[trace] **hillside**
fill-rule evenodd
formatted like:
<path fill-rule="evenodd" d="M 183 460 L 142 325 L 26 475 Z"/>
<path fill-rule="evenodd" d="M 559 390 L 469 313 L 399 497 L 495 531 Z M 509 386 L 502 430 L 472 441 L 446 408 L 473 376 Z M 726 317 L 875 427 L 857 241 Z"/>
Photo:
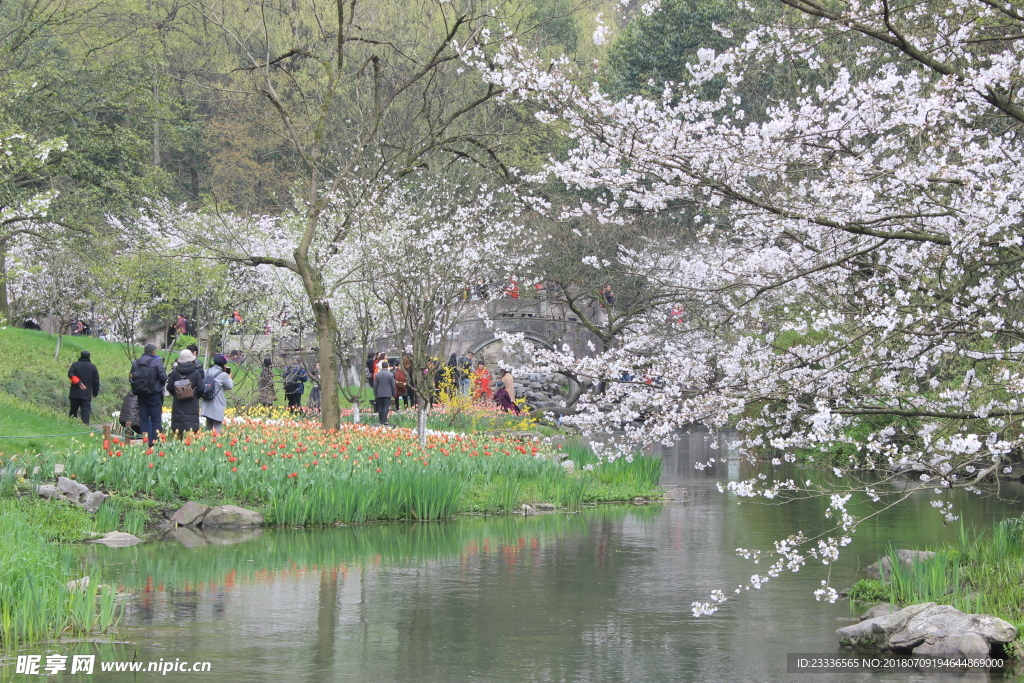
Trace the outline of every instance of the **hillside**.
<path fill-rule="evenodd" d="M 87 431 L 81 421 L 67 419 L 68 389 L 67 368 L 77 359 L 82 350 L 88 350 L 100 373 L 100 394 L 93 402 L 93 424 L 111 421 L 111 412 L 118 410 L 128 388 L 127 371 L 130 363 L 124 346 L 93 338 L 64 336 L 59 358 L 53 359 L 57 337 L 44 332 L 4 327 L 0 332 L 0 356 L 4 361 L 0 366 L 0 438 L 0 452 L 36 451 L 63 444 L 70 444 L 71 437 L 54 439 L 27 438 L 23 440 L 8 438 L 14 436 L 36 437 Z"/>

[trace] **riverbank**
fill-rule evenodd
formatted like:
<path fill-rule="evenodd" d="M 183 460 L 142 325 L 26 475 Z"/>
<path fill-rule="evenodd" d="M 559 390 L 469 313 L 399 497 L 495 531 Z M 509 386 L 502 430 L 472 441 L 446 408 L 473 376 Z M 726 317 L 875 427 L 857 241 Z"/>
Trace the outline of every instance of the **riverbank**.
<path fill-rule="evenodd" d="M 561 508 L 576 508 L 586 503 L 658 499 L 661 459 L 639 458 L 599 464 L 589 450 L 572 445 L 567 450 L 546 440 L 510 436 L 448 433 L 430 435 L 424 447 L 408 429 L 345 425 L 339 431 L 323 431 L 315 422 L 238 418 L 219 437 L 207 431 L 187 435 L 183 441 L 162 441 L 153 447 L 128 444 L 116 437 L 106 442 L 96 436 L 69 453 L 39 460 L 40 471 L 52 471 L 53 463 L 62 462 L 65 475 L 93 488 L 114 493 L 117 498 L 147 498 L 173 509 L 188 499 L 209 505 L 233 504 L 261 511 L 267 523 L 301 526 L 399 519 L 429 520 L 446 519 L 460 512 L 509 513 L 527 503 L 546 502 Z"/>
<path fill-rule="evenodd" d="M 872 602 L 885 602 L 898 607 L 929 602 L 952 606 L 968 614 L 989 614 L 1011 623 L 1018 631 L 1017 652 L 1024 652 L 1024 584 L 1021 579 L 1024 574 L 1024 517 L 1013 517 L 999 522 L 989 529 L 977 533 L 960 525 L 955 542 L 938 547 L 930 557 L 901 561 L 893 548 L 889 554 L 885 579 L 865 579 L 857 582 L 848 594 L 855 610 L 861 611 L 860 605 Z"/>
<path fill-rule="evenodd" d="M 0 647 L 8 649 L 20 643 L 53 640 L 64 634 L 82 637 L 108 631 L 119 619 L 118 603 L 112 589 L 101 586 L 96 573 L 82 575 L 68 548 L 68 544 L 92 537 L 93 519 L 89 514 L 73 505 L 7 497 L 0 499 Z M 85 581 L 69 585 L 69 581 L 85 577 Z"/>

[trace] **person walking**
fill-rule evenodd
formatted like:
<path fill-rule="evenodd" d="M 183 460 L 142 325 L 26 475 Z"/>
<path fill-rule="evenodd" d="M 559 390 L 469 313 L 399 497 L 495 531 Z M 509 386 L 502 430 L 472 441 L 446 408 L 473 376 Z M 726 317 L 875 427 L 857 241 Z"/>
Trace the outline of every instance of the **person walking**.
<path fill-rule="evenodd" d="M 131 388 L 137 397 L 140 425 L 147 438 L 149 444 L 153 444 L 157 438 L 157 432 L 162 431 L 162 411 L 164 388 L 167 378 L 162 359 L 155 355 L 156 345 L 148 342 L 144 348 L 144 353 L 132 365 L 129 377 Z"/>
<path fill-rule="evenodd" d="M 200 394 L 204 376 L 202 368 L 197 364 L 195 355 L 186 348 L 179 353 L 178 362 L 167 378 L 166 387 L 172 398 L 171 430 L 180 440 L 184 432 L 195 432 L 200 430 Z"/>
<path fill-rule="evenodd" d="M 387 424 L 387 419 L 392 398 L 396 395 L 397 391 L 395 376 L 390 372 L 388 361 L 385 360 L 380 363 L 379 369 L 374 378 L 373 386 L 377 407 L 380 425 Z"/>
<path fill-rule="evenodd" d="M 287 400 L 287 406 L 289 410 L 294 411 L 301 409 L 301 399 L 304 392 L 304 385 L 309 379 L 308 375 L 305 369 L 297 363 L 293 363 L 286 366 L 283 372 L 284 386 L 285 396 Z"/>
<path fill-rule="evenodd" d="M 70 408 L 70 418 L 80 417 L 84 424 L 89 425 L 91 412 L 91 400 L 98 395 L 100 387 L 100 378 L 97 368 L 91 361 L 91 353 L 86 350 L 80 352 L 80 358 L 69 367 L 68 376 L 71 383 L 69 392 Z"/>
<path fill-rule="evenodd" d="M 271 407 L 275 403 L 276 395 L 272 366 L 272 362 L 270 358 L 265 358 L 262 363 L 257 390 L 259 403 L 265 407 Z"/>
<path fill-rule="evenodd" d="M 200 414 L 206 420 L 205 427 L 216 435 L 220 434 L 224 419 L 227 403 L 225 391 L 233 389 L 233 382 L 230 369 L 227 365 L 227 358 L 222 354 L 218 354 L 213 358 L 213 363 L 206 373 L 204 384 L 209 384 L 211 378 L 214 383 L 214 394 L 212 398 L 203 398 Z"/>

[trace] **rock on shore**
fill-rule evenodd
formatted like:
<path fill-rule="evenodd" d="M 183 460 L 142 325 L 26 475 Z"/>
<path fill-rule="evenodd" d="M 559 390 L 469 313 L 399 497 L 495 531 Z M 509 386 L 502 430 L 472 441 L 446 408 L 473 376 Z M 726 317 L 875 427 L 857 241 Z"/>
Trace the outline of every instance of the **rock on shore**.
<path fill-rule="evenodd" d="M 965 614 L 951 606 L 925 603 L 910 606 L 898 611 L 867 619 L 836 631 L 841 646 L 873 650 L 909 651 L 918 654 L 960 656 L 990 654 L 993 645 L 1001 645 L 1012 642 L 1017 636 L 1016 628 L 1004 620 L 988 615 Z"/>

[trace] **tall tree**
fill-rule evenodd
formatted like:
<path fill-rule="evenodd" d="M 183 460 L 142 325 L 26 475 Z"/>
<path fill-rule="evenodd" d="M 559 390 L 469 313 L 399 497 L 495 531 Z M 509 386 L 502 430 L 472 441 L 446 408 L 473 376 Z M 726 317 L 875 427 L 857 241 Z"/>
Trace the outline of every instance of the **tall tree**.
<path fill-rule="evenodd" d="M 340 417 L 335 346 L 339 326 L 331 305 L 331 293 L 341 284 L 330 279 L 331 262 L 367 211 L 399 183 L 427 171 L 439 171 L 460 158 L 501 172 L 500 146 L 512 133 L 494 105 L 503 87 L 466 76 L 458 52 L 471 45 L 488 52 L 515 34 L 498 17 L 522 24 L 522 7 L 509 2 L 492 6 L 436 0 L 394 0 L 387 4 L 337 0 L 307 3 L 297 12 L 291 3 L 262 0 L 246 0 L 239 8 L 193 0 L 193 7 L 232 44 L 237 64 L 208 82 L 212 88 L 261 96 L 278 115 L 277 133 L 289 143 L 298 167 L 300 201 L 295 216 L 301 226 L 288 255 L 250 254 L 240 260 L 253 265 L 268 264 L 290 270 L 298 276 L 314 312 L 323 382 L 323 423 L 326 428 L 338 427 Z"/>

